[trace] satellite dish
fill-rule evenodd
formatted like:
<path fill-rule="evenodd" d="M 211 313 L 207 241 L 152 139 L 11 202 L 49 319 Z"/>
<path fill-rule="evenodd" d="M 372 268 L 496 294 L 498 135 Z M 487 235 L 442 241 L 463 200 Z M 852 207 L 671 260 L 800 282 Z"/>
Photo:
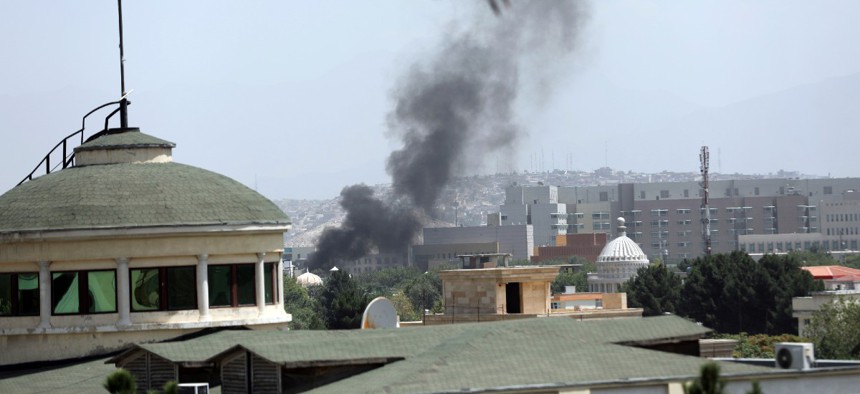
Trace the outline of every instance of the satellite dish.
<path fill-rule="evenodd" d="M 361 329 L 392 328 L 399 328 L 399 318 L 392 302 L 384 297 L 377 297 L 369 303 L 362 316 Z"/>
<path fill-rule="evenodd" d="M 786 348 L 782 348 L 777 352 L 776 359 L 777 365 L 781 368 L 786 369 L 791 368 L 793 362 L 793 358 L 790 349 Z"/>

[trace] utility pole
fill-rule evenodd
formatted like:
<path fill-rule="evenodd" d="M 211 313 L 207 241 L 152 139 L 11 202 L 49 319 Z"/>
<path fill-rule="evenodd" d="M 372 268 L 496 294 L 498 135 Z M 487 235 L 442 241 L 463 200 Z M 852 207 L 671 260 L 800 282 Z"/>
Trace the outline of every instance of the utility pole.
<path fill-rule="evenodd" d="M 702 189 L 702 219 L 703 231 L 702 231 L 704 247 L 704 252 L 705 256 L 709 256 L 711 252 L 710 221 L 711 221 L 709 206 L 709 182 L 708 178 L 709 164 L 709 152 L 707 146 L 702 146 L 700 153 L 700 169 L 702 176 L 702 181 L 701 185 Z"/>

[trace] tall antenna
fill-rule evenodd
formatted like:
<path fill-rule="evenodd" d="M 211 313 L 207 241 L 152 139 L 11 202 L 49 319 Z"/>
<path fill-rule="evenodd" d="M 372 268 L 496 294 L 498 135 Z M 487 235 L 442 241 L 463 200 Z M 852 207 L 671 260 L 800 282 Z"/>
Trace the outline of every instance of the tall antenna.
<path fill-rule="evenodd" d="M 123 32 L 122 13 L 121 0 L 118 0 L 119 28 L 119 39 L 120 61 L 121 83 L 120 115 L 121 128 L 128 128 L 128 119 L 127 108 L 128 104 L 127 97 L 127 93 L 125 88 L 124 69 L 124 61 Z"/>
<path fill-rule="evenodd" d="M 711 222 L 709 206 L 709 182 L 708 178 L 709 164 L 709 152 L 707 146 L 702 146 L 700 153 L 700 168 L 702 176 L 702 181 L 701 185 L 703 193 L 702 194 L 702 214 L 704 253 L 708 257 L 711 253 L 710 220 Z"/>

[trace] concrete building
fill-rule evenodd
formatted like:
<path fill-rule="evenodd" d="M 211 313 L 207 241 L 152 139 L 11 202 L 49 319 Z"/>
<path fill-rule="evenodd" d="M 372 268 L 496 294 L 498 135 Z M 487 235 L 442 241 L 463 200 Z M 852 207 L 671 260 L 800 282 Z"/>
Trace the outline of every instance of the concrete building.
<path fill-rule="evenodd" d="M 560 235 L 556 237 L 556 246 L 540 246 L 536 248 L 535 254 L 530 261 L 537 263 L 553 260 L 566 260 L 573 256 L 577 256 L 591 262 L 596 261 L 600 253 L 607 243 L 609 238 L 607 233 L 584 233 L 580 234 L 572 234 Z"/>
<path fill-rule="evenodd" d="M 554 246 L 556 236 L 567 234 L 568 227 L 566 205 L 558 202 L 558 188 L 554 186 L 519 186 L 513 185 L 505 189 L 505 202 L 500 208 L 500 222 L 502 226 L 521 225 L 533 225 L 533 241 L 536 246 Z"/>
<path fill-rule="evenodd" d="M 232 326 L 281 327 L 291 320 L 282 302 L 281 259 L 284 232 L 289 228 L 290 220 L 275 204 L 242 184 L 221 175 L 171 161 L 174 144 L 131 128 L 106 130 L 75 149 L 73 166 L 24 182 L 0 196 L 0 306 L 0 365 L 81 357 L 120 349 L 128 344 L 168 339 L 207 328 Z"/>
<path fill-rule="evenodd" d="M 492 226 L 456 227 L 423 228 L 423 235 L 424 245 L 450 245 L 465 244 L 498 243 L 498 252 L 511 254 L 514 260 L 529 260 L 533 254 L 534 247 L 533 236 L 533 225 L 522 225 Z"/>
<path fill-rule="evenodd" d="M 558 200 L 551 201 L 565 206 L 567 233 L 616 232 L 612 218 L 621 216 L 627 220 L 627 235 L 637 243 L 651 259 L 658 258 L 672 262 L 700 256 L 704 249 L 701 198 L 701 186 L 696 182 L 674 182 L 670 183 L 628 183 L 588 187 L 510 186 L 505 194 L 513 197 L 503 206 L 505 211 L 519 218 L 530 213 L 525 197 L 518 199 L 519 194 L 553 197 L 553 189 Z M 821 233 L 842 239 L 846 244 L 844 248 L 852 249 L 850 236 L 860 232 L 860 213 L 848 200 L 857 200 L 856 193 L 860 188 L 860 178 L 827 179 L 767 179 L 711 181 L 710 186 L 710 199 L 709 206 L 712 252 L 732 252 L 739 248 L 738 237 L 751 234 L 760 235 L 794 233 Z M 520 200 L 525 201 L 518 208 L 516 203 Z M 828 239 L 832 249 L 833 239 Z"/>
<path fill-rule="evenodd" d="M 479 314 L 487 321 L 494 316 L 516 315 L 515 317 L 546 315 L 550 312 L 551 284 L 558 274 L 558 267 L 501 267 L 499 268 L 467 269 L 440 272 L 443 286 L 444 316 L 428 316 L 424 323 L 433 324 L 438 320 L 443 324 L 450 321 L 470 321 L 474 318 L 480 320 Z"/>
<path fill-rule="evenodd" d="M 499 242 L 487 242 L 485 243 L 465 243 L 443 244 L 421 245 L 413 245 L 411 248 L 411 265 L 422 271 L 426 271 L 435 267 L 444 266 L 460 266 L 461 262 L 459 256 L 473 254 L 485 254 L 500 253 Z"/>
<path fill-rule="evenodd" d="M 649 260 L 640 247 L 626 235 L 625 218 L 617 218 L 619 235 L 608 243 L 601 252 L 596 261 L 597 273 L 589 273 L 587 278 L 589 286 L 591 292 L 605 292 L 610 293 L 620 291 L 621 286 L 636 275 L 638 270 L 649 265 Z"/>

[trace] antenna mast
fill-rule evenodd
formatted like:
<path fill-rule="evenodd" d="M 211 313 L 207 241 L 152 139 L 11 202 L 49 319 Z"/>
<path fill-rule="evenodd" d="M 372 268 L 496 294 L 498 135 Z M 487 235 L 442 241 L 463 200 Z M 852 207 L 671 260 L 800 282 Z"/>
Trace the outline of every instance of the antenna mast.
<path fill-rule="evenodd" d="M 702 218 L 703 230 L 704 254 L 708 257 L 711 253 L 710 221 L 711 221 L 709 206 L 709 182 L 708 178 L 709 164 L 709 152 L 707 146 L 702 146 L 700 153 L 700 169 L 702 176 Z"/>
<path fill-rule="evenodd" d="M 120 61 L 121 83 L 120 115 L 121 128 L 128 128 L 128 122 L 127 105 L 128 107 L 127 93 L 125 88 L 124 69 L 124 61 L 123 34 L 122 13 L 121 0 L 118 0 L 119 28 L 119 39 Z"/>

